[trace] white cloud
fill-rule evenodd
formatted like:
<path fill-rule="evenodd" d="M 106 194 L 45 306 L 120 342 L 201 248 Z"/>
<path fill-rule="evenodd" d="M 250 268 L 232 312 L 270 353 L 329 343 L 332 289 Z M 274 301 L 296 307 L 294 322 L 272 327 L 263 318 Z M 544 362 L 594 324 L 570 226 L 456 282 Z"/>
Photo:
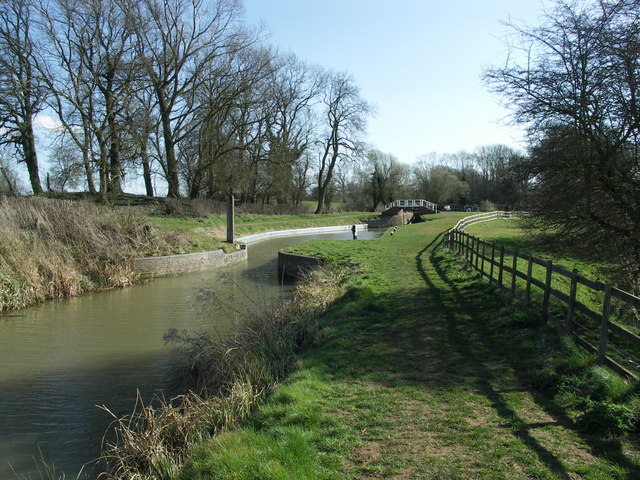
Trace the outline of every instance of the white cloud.
<path fill-rule="evenodd" d="M 42 129 L 49 131 L 58 132 L 62 130 L 62 125 L 60 120 L 50 115 L 44 114 L 38 114 L 34 120 L 34 127 Z"/>

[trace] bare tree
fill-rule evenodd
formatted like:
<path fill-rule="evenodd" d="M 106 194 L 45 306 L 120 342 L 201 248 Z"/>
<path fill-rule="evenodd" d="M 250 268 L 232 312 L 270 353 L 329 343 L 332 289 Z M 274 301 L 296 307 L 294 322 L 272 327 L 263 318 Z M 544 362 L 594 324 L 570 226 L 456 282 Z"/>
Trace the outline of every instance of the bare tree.
<path fill-rule="evenodd" d="M 325 130 L 322 138 L 319 142 L 320 147 L 317 180 L 317 206 L 315 212 L 317 214 L 323 211 L 325 204 L 325 197 L 331 184 L 335 167 L 338 161 L 345 161 L 362 152 L 362 146 L 359 141 L 359 135 L 365 132 L 367 117 L 373 113 L 373 107 L 361 98 L 359 89 L 352 78 L 345 73 L 330 73 L 327 77 L 322 101 L 323 109 L 323 125 Z"/>
<path fill-rule="evenodd" d="M 309 174 L 311 164 L 311 160 L 308 152 L 306 152 L 294 163 L 292 180 L 293 188 L 293 195 L 292 200 L 295 205 L 300 205 L 308 189 L 311 185 L 311 180 Z"/>
<path fill-rule="evenodd" d="M 198 88 L 198 101 L 200 107 L 196 115 L 198 128 L 194 133 L 196 147 L 190 166 L 189 196 L 196 197 L 207 186 L 211 197 L 220 194 L 224 196 L 238 189 L 245 193 L 252 188 L 248 185 L 257 180 L 257 166 L 266 159 L 265 146 L 268 98 L 265 92 L 272 76 L 272 59 L 270 50 L 258 48 L 249 48 L 212 61 L 206 80 Z M 248 194 L 254 200 L 254 195 Z"/>
<path fill-rule="evenodd" d="M 125 134 L 132 152 L 133 163 L 142 168 L 142 174 L 146 196 L 154 197 L 154 184 L 153 180 L 154 166 L 160 156 L 153 147 L 153 139 L 157 134 L 159 126 L 159 119 L 156 111 L 153 92 L 144 82 L 144 78 L 140 77 L 134 82 L 133 97 L 127 104 L 126 121 L 127 128 Z"/>
<path fill-rule="evenodd" d="M 180 197 L 178 156 L 176 150 L 180 142 L 196 128 L 193 121 L 193 113 L 199 106 L 195 99 L 195 95 L 201 82 L 205 80 L 207 71 L 214 60 L 245 48 L 250 42 L 239 30 L 240 3 L 235 0 L 219 0 L 209 3 L 202 0 L 141 0 L 132 11 L 132 18 L 138 39 L 137 46 L 138 54 L 156 98 L 163 135 L 166 174 L 168 185 L 168 196 Z"/>
<path fill-rule="evenodd" d="M 312 134 L 315 126 L 314 121 L 313 108 L 322 90 L 323 84 L 323 76 L 319 70 L 302 62 L 292 55 L 288 55 L 283 58 L 270 83 L 269 96 L 273 101 L 268 120 L 268 160 L 273 171 L 277 173 L 275 180 L 279 187 L 278 202 L 286 202 L 291 200 L 291 192 L 294 186 L 293 178 L 295 166 L 306 152 L 312 139 Z"/>
<path fill-rule="evenodd" d="M 556 226 L 566 235 L 587 243 L 597 238 L 612 247 L 612 240 L 616 240 L 617 248 L 608 248 L 609 253 L 616 251 L 621 263 L 628 264 L 632 256 L 636 277 L 640 276 L 640 159 L 639 151 L 640 127 L 640 8 L 637 0 L 617 0 L 613 1 L 567 2 L 559 1 L 538 27 L 509 25 L 516 36 L 512 43 L 513 52 L 505 66 L 488 70 L 485 77 L 490 86 L 505 99 L 513 109 L 515 119 L 529 127 L 533 144 L 533 162 L 529 163 L 531 181 L 537 184 L 535 190 L 557 197 L 557 202 L 545 203 L 549 208 L 536 211 L 547 226 Z M 572 177 L 572 187 L 554 180 Z M 571 147 L 573 151 L 556 155 L 560 146 Z M 547 176 L 537 167 L 546 167 Z"/>
<path fill-rule="evenodd" d="M 82 154 L 78 148 L 73 142 L 64 140 L 53 148 L 50 159 L 51 168 L 47 178 L 49 190 L 63 192 L 68 188 L 77 188 L 82 182 L 83 171 Z"/>
<path fill-rule="evenodd" d="M 127 24 L 125 0 L 53 0 L 39 7 L 47 40 L 47 69 L 45 77 L 52 95 L 50 105 L 57 114 L 65 134 L 73 140 L 82 152 L 84 168 L 90 193 L 96 193 L 93 177 L 95 164 L 99 174 L 99 193 L 102 200 L 108 190 L 119 194 L 124 171 L 121 162 L 121 139 L 123 128 L 122 115 L 130 98 L 134 68 L 131 30 Z"/>
<path fill-rule="evenodd" d="M 46 90 L 39 74 L 38 61 L 32 27 L 32 5 L 30 0 L 4 0 L 0 6 L 0 145 L 9 143 L 17 146 L 21 154 L 21 160 L 25 162 L 29 175 L 30 182 L 34 195 L 42 192 L 35 141 L 33 122 L 35 115 L 43 108 Z"/>
<path fill-rule="evenodd" d="M 418 180 L 418 187 L 420 194 L 425 196 L 429 200 L 439 204 L 459 201 L 469 193 L 469 186 L 466 181 L 461 180 L 459 176 L 453 168 L 442 165 L 431 165 L 423 163 L 418 165 L 416 173 Z"/>
<path fill-rule="evenodd" d="M 12 167 L 6 147 L 2 147 L 0 150 L 0 197 L 5 196 L 17 196 L 22 194 L 24 189 L 21 184 L 19 174 Z"/>

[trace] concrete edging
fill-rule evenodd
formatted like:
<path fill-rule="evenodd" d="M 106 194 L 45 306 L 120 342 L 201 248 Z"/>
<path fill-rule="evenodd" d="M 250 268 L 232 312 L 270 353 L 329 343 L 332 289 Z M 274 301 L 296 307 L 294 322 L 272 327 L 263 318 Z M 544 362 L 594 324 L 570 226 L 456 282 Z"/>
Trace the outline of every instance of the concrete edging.
<path fill-rule="evenodd" d="M 324 259 L 317 257 L 284 252 L 281 248 L 278 253 L 278 276 L 280 279 L 287 278 L 291 278 L 296 279 L 310 270 L 325 263 Z"/>
<path fill-rule="evenodd" d="M 135 258 L 132 262 L 133 269 L 143 278 L 152 278 L 215 269 L 245 260 L 248 256 L 247 250 L 243 249 L 238 251 L 226 254 L 221 250 L 164 256 Z M 254 243 L 265 239 L 319 233 L 328 233 L 350 231 L 352 225 L 343 225 L 341 226 L 316 227 L 275 231 L 256 234 L 241 237 L 235 240 L 246 244 Z M 318 264 L 318 259 L 314 257 L 304 257 L 312 260 L 290 260 L 284 271 L 297 271 L 290 276 L 299 275 L 303 270 L 308 270 L 314 261 Z M 356 225 L 358 231 L 368 230 L 367 224 Z M 294 267 L 299 264 L 299 268 Z"/>
<path fill-rule="evenodd" d="M 329 233 L 347 231 L 351 229 L 352 225 L 343 225 L 341 226 L 317 227 L 285 230 L 275 231 L 249 235 L 237 238 L 236 241 L 248 244 L 269 238 L 283 237 L 319 233 Z M 368 230 L 368 224 L 357 224 L 356 226 L 358 231 Z"/>
<path fill-rule="evenodd" d="M 242 261 L 247 258 L 247 250 L 245 249 L 227 254 L 220 250 L 166 256 L 137 258 L 133 260 L 133 269 L 143 278 L 152 278 L 214 269 Z"/>

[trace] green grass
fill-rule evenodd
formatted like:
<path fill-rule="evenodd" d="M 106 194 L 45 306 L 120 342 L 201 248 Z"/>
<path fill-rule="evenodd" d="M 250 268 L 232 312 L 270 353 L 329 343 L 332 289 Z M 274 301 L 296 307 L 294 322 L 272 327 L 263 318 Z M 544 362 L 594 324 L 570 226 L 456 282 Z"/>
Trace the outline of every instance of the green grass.
<path fill-rule="evenodd" d="M 378 215 L 370 212 L 350 212 L 350 213 L 291 215 L 275 215 L 237 214 L 235 218 L 235 229 L 236 237 L 252 234 L 279 230 L 365 223 L 367 219 L 374 218 Z M 222 215 L 211 215 L 205 218 L 187 218 L 167 216 L 148 216 L 149 223 L 171 232 L 175 232 L 186 236 L 187 240 L 175 253 L 188 253 L 199 251 L 215 250 L 227 246 L 226 241 L 226 217 Z"/>
<path fill-rule="evenodd" d="M 593 280 L 602 279 L 605 266 L 594 264 L 549 245 L 545 245 L 538 241 L 536 236 L 527 231 L 520 220 L 499 220 L 475 225 L 468 228 L 464 232 L 499 246 L 503 246 L 507 249 L 519 251 L 519 257 L 523 255 L 531 255 L 545 261 L 550 261 L 569 270 L 576 270 L 582 275 Z M 601 311 L 603 299 L 603 293 L 589 288 L 579 284 L 576 299 L 595 312 Z M 554 273 L 552 280 L 552 287 L 568 295 L 570 290 L 570 278 Z M 546 276 L 546 268 L 534 263 L 531 277 L 544 283 Z M 543 291 L 532 285 L 531 292 L 532 301 L 537 304 L 542 304 Z M 566 308 L 563 304 L 552 300 L 551 310 L 559 316 L 564 315 Z M 517 268 L 520 273 L 527 274 L 527 262 L 524 258 L 519 258 Z M 521 292 L 525 291 L 526 280 L 516 277 L 516 288 Z M 505 272 L 503 279 L 503 285 L 510 286 L 512 282 L 512 275 Z M 504 265 L 512 266 L 513 255 L 505 254 Z M 489 276 L 491 268 L 489 262 L 485 262 L 483 270 Z M 495 260 L 499 261 L 499 250 L 495 249 Z M 491 248 L 486 248 L 485 255 L 491 256 Z M 497 278 L 497 268 L 494 266 L 493 279 Z M 477 265 L 482 268 L 482 261 Z"/>
<path fill-rule="evenodd" d="M 583 275 L 593 279 L 609 280 L 607 274 L 611 272 L 611 266 L 584 259 L 565 250 L 560 249 L 558 244 L 542 243 L 538 234 L 528 231 L 521 220 L 513 219 L 506 219 L 473 225 L 464 230 L 469 234 L 512 250 L 517 250 L 523 254 L 530 254 L 544 260 L 552 260 L 554 263 L 570 270 L 576 269 Z"/>
<path fill-rule="evenodd" d="M 496 479 L 631 479 L 640 476 L 638 450 L 628 438 L 579 430 L 579 415 L 570 416 L 557 392 L 558 380 L 586 372 L 592 359 L 548 326 L 541 326 L 534 314 L 508 302 L 493 286 L 462 269 L 456 256 L 437 248 L 443 232 L 455 223 L 457 216 L 447 216 L 425 224 L 400 227 L 394 235 L 368 241 L 315 241 L 295 248 L 298 252 L 322 256 L 349 269 L 345 295 L 328 308 L 320 320 L 321 329 L 316 344 L 298 360 L 298 368 L 242 428 L 205 442 L 193 451 L 180 479 L 359 479 L 363 478 Z M 610 403 L 611 392 L 628 397 L 630 388 L 617 385 L 603 397 Z M 600 408 L 590 418 L 595 421 L 605 416 Z"/>
<path fill-rule="evenodd" d="M 581 275 L 589 279 L 616 284 L 613 266 L 600 263 L 593 263 L 570 252 L 560 244 L 549 241 L 542 242 L 539 236 L 527 230 L 520 220 L 501 220 L 472 226 L 467 229 L 467 233 L 500 246 L 526 254 L 530 254 L 545 261 L 550 261 L 569 270 L 575 270 Z M 619 349 L 610 349 L 610 355 L 617 361 L 632 371 L 637 372 L 639 357 L 634 356 L 637 349 L 622 339 L 612 335 L 611 340 Z M 625 304 L 614 300 L 611 320 L 635 333 L 640 335 L 640 325 L 636 312 Z M 603 312 L 604 293 L 600 290 L 595 290 L 579 283 L 576 292 L 576 300 L 598 315 Z M 600 323 L 577 312 L 575 319 L 587 329 L 583 332 L 591 343 L 597 345 L 600 328 Z M 551 284 L 552 288 L 569 295 L 571 279 L 554 271 Z M 567 305 L 552 296 L 550 307 L 551 312 L 556 318 L 563 319 L 566 315 Z M 531 277 L 544 283 L 546 275 L 546 268 L 534 263 Z M 542 305 L 543 290 L 535 286 L 531 286 L 531 301 L 537 305 Z M 524 296 L 526 281 L 516 277 L 516 292 Z M 524 259 L 519 259 L 517 266 L 519 272 L 526 274 L 528 262 Z M 512 275 L 505 272 L 502 284 L 510 288 L 512 284 Z M 512 256 L 507 254 L 504 260 L 505 265 L 512 266 Z M 490 264 L 485 261 L 484 268 L 485 274 L 490 275 Z M 497 267 L 492 277 L 497 278 Z M 486 254 L 490 256 L 490 249 L 486 249 Z M 500 257 L 496 249 L 496 261 Z M 481 260 L 477 265 L 482 268 Z"/>

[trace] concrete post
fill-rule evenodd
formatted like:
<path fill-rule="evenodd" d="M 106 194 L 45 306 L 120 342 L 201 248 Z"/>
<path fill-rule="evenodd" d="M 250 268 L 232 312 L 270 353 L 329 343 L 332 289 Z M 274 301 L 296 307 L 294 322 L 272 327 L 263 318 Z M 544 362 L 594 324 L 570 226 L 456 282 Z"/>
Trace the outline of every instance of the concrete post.
<path fill-rule="evenodd" d="M 227 242 L 234 243 L 234 196 L 231 194 L 229 194 L 227 202 L 227 208 L 226 212 L 227 218 Z"/>

